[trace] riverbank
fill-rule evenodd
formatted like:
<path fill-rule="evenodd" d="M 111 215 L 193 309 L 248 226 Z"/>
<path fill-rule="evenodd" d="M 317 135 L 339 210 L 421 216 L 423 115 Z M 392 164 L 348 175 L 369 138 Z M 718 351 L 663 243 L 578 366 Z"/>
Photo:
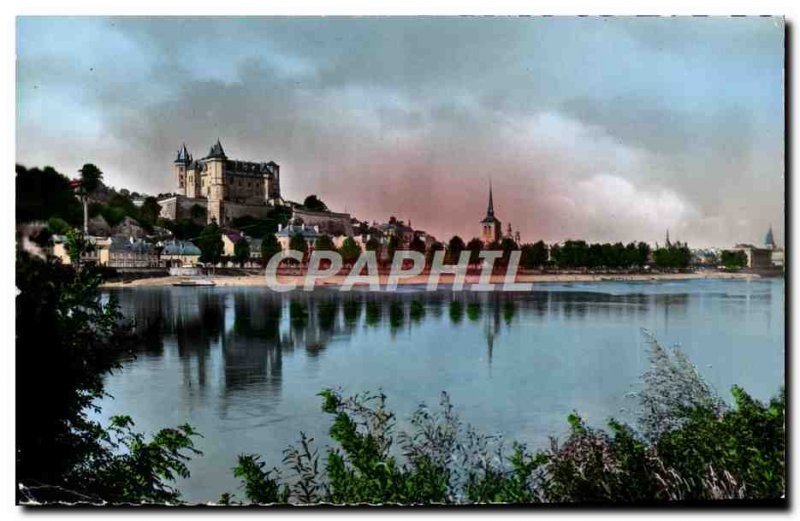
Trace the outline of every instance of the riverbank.
<path fill-rule="evenodd" d="M 662 273 L 644 274 L 638 273 L 628 274 L 522 273 L 517 275 L 516 283 L 570 283 L 616 281 L 655 281 L 709 279 L 745 279 L 760 278 L 758 274 L 707 271 L 688 273 Z M 136 287 L 149 287 L 170 286 L 174 283 L 191 279 L 187 277 L 167 276 L 146 278 L 123 282 L 108 282 L 101 285 L 106 288 L 121 287 L 129 288 Z M 267 286 L 265 275 L 210 276 L 206 277 L 218 286 L 230 287 Z M 347 275 L 334 275 L 317 281 L 317 286 L 337 287 L 342 285 Z M 428 281 L 428 274 L 399 279 L 398 285 L 425 285 Z M 304 283 L 305 275 L 278 275 L 278 281 L 283 284 L 295 283 L 300 288 Z M 439 281 L 440 285 L 452 284 L 454 276 L 450 274 L 441 274 Z M 505 274 L 496 274 L 491 276 L 491 283 L 502 285 L 505 279 Z M 466 285 L 478 283 L 478 275 L 467 275 Z M 380 283 L 383 288 L 387 282 L 388 274 L 381 274 Z M 358 284 L 355 286 L 365 286 L 365 284 Z"/>

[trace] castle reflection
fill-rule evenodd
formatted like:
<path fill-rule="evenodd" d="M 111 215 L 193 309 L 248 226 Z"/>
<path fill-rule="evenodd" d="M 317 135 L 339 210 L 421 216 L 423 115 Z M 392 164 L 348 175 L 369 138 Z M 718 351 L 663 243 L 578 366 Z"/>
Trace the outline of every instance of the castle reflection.
<path fill-rule="evenodd" d="M 392 340 L 398 333 L 444 322 L 453 328 L 474 328 L 476 335 L 485 337 L 488 365 L 503 344 L 504 331 L 513 328 L 518 321 L 547 321 L 620 320 L 644 322 L 645 316 L 659 310 L 665 323 L 686 314 L 689 301 L 689 294 L 620 294 L 555 290 L 524 293 L 414 292 L 387 294 L 364 292 L 341 293 L 330 290 L 278 294 L 255 288 L 166 288 L 117 292 L 124 314 L 135 320 L 135 330 L 142 336 L 138 357 L 164 357 L 171 348 L 180 365 L 184 392 L 194 399 L 205 397 L 206 387 L 217 386 L 223 401 L 257 388 L 260 397 L 280 397 L 286 357 L 302 354 L 309 359 L 319 358 L 333 345 L 374 328 L 386 328 Z"/>

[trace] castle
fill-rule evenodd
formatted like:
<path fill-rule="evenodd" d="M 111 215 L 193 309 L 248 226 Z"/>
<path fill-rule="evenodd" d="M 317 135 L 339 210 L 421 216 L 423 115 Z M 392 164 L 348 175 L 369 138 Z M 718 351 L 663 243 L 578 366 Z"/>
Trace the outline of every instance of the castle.
<path fill-rule="evenodd" d="M 226 155 L 218 139 L 204 158 L 194 159 L 184 144 L 178 151 L 173 167 L 178 196 L 161 201 L 163 216 L 172 219 L 178 218 L 189 208 L 196 205 L 206 208 L 208 220 L 215 219 L 220 225 L 242 215 L 258 216 L 265 213 L 269 206 L 283 203 L 280 190 L 280 166 L 274 162 L 252 162 L 229 159 Z"/>

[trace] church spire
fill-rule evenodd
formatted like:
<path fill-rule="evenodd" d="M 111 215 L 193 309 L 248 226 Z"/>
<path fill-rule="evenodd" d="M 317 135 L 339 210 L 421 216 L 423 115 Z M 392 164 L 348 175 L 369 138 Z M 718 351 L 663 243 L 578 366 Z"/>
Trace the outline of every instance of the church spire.
<path fill-rule="evenodd" d="M 773 230 L 771 224 L 765 238 L 765 246 L 769 248 L 776 248 L 776 244 L 774 240 Z"/>
<path fill-rule="evenodd" d="M 489 199 L 487 211 L 487 217 L 494 217 L 493 199 L 492 188 L 491 180 L 490 179 L 489 188 Z"/>

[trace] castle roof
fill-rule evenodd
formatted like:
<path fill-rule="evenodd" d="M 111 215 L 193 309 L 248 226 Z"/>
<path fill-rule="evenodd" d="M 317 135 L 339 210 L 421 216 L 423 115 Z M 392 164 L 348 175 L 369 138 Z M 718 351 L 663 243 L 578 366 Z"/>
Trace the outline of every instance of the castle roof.
<path fill-rule="evenodd" d="M 177 156 L 175 162 L 178 163 L 184 163 L 186 164 L 191 163 L 192 159 L 190 154 L 184 142 L 178 151 Z"/>
<path fill-rule="evenodd" d="M 216 143 L 211 147 L 209 153 L 206 157 L 209 158 L 227 158 L 222 147 L 220 140 L 218 139 Z"/>
<path fill-rule="evenodd" d="M 164 244 L 162 255 L 174 255 L 197 256 L 201 255 L 199 248 L 189 241 L 169 241 Z"/>

